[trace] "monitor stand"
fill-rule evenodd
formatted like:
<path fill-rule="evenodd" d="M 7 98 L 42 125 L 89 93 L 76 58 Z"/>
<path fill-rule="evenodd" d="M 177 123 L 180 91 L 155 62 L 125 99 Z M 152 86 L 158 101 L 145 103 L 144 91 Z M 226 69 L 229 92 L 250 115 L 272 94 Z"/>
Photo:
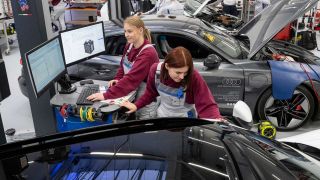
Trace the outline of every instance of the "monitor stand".
<path fill-rule="evenodd" d="M 60 89 L 58 89 L 58 92 L 61 94 L 69 94 L 75 92 L 77 88 L 76 87 L 75 85 L 71 83 L 70 76 L 69 78 L 68 74 L 65 74 L 65 75 L 61 77 L 58 81 L 59 86 L 60 84 Z"/>

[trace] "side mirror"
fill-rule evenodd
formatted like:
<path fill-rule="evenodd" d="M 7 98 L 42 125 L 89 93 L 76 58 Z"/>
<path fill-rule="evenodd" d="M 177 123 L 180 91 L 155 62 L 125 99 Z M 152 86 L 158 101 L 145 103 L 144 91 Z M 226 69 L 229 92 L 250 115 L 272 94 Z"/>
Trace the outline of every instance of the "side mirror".
<path fill-rule="evenodd" d="M 244 102 L 243 101 L 239 101 L 234 105 L 233 112 L 232 116 L 233 115 L 235 121 L 236 121 L 235 125 L 236 124 L 242 127 L 247 129 L 251 129 L 251 128 L 253 124 L 252 114 L 250 109 L 248 105 Z"/>
<path fill-rule="evenodd" d="M 209 68 L 212 69 L 212 68 L 217 69 L 219 67 L 221 62 L 221 58 L 218 56 L 214 54 L 210 54 L 204 61 L 204 66 Z"/>

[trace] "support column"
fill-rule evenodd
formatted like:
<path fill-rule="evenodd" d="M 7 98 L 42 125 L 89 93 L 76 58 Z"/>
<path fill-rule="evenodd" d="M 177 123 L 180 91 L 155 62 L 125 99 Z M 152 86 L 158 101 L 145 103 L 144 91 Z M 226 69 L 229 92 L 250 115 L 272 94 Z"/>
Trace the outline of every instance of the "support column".
<path fill-rule="evenodd" d="M 29 0 L 25 1 L 19 0 L 11 0 L 18 40 L 19 42 L 20 52 L 23 62 L 24 69 L 26 65 L 25 58 L 25 53 L 33 48 L 46 41 L 52 37 L 51 22 L 49 10 L 48 0 Z M 25 74 L 31 109 L 36 136 L 41 136 L 51 134 L 56 132 L 55 120 L 53 111 L 50 105 L 50 99 L 54 93 L 54 87 L 52 86 L 50 91 L 45 92 L 40 98 L 36 99 L 32 89 L 30 79 L 27 74 L 27 70 L 25 69 L 26 74 Z"/>
<path fill-rule="evenodd" d="M 3 144 L 5 144 L 7 142 L 6 139 L 5 135 L 4 130 L 3 124 L 1 116 L 1 111 L 0 114 L 0 145 Z M 0 101 L 0 105 L 1 107 L 1 103 Z"/>

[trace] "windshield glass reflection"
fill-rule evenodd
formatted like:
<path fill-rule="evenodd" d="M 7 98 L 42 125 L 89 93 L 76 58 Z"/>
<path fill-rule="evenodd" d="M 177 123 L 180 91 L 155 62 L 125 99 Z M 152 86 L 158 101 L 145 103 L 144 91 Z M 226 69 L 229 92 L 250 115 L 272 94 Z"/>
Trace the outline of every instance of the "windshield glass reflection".
<path fill-rule="evenodd" d="M 220 140 L 213 138 L 205 137 L 201 135 L 200 129 L 190 128 L 182 128 L 170 130 L 154 131 L 146 133 L 127 135 L 86 142 L 63 147 L 59 150 L 49 150 L 28 154 L 29 167 L 23 173 L 28 174 L 29 179 L 38 179 L 38 177 L 48 177 L 51 179 L 229 179 L 229 173 L 231 173 L 227 168 L 226 159 L 228 159 L 223 145 Z M 49 167 L 49 174 L 44 173 L 34 174 L 35 169 Z"/>
<path fill-rule="evenodd" d="M 253 143 L 254 141 L 259 147 L 265 151 L 269 152 L 270 154 L 278 160 L 282 162 L 288 169 L 300 179 L 319 179 L 320 177 L 320 172 L 318 168 L 320 162 L 316 161 L 308 155 L 298 150 L 291 148 L 291 147 L 284 144 L 277 143 L 273 143 L 267 139 L 254 135 L 252 135 L 253 139 Z"/>

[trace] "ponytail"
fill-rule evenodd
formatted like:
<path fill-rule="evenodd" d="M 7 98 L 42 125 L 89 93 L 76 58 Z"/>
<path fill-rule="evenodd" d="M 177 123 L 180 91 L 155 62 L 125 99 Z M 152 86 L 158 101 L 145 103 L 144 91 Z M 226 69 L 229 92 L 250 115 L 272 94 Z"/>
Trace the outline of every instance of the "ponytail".
<path fill-rule="evenodd" d="M 144 36 L 151 44 L 152 39 L 151 38 L 151 34 L 149 29 L 148 28 L 144 28 Z"/>

